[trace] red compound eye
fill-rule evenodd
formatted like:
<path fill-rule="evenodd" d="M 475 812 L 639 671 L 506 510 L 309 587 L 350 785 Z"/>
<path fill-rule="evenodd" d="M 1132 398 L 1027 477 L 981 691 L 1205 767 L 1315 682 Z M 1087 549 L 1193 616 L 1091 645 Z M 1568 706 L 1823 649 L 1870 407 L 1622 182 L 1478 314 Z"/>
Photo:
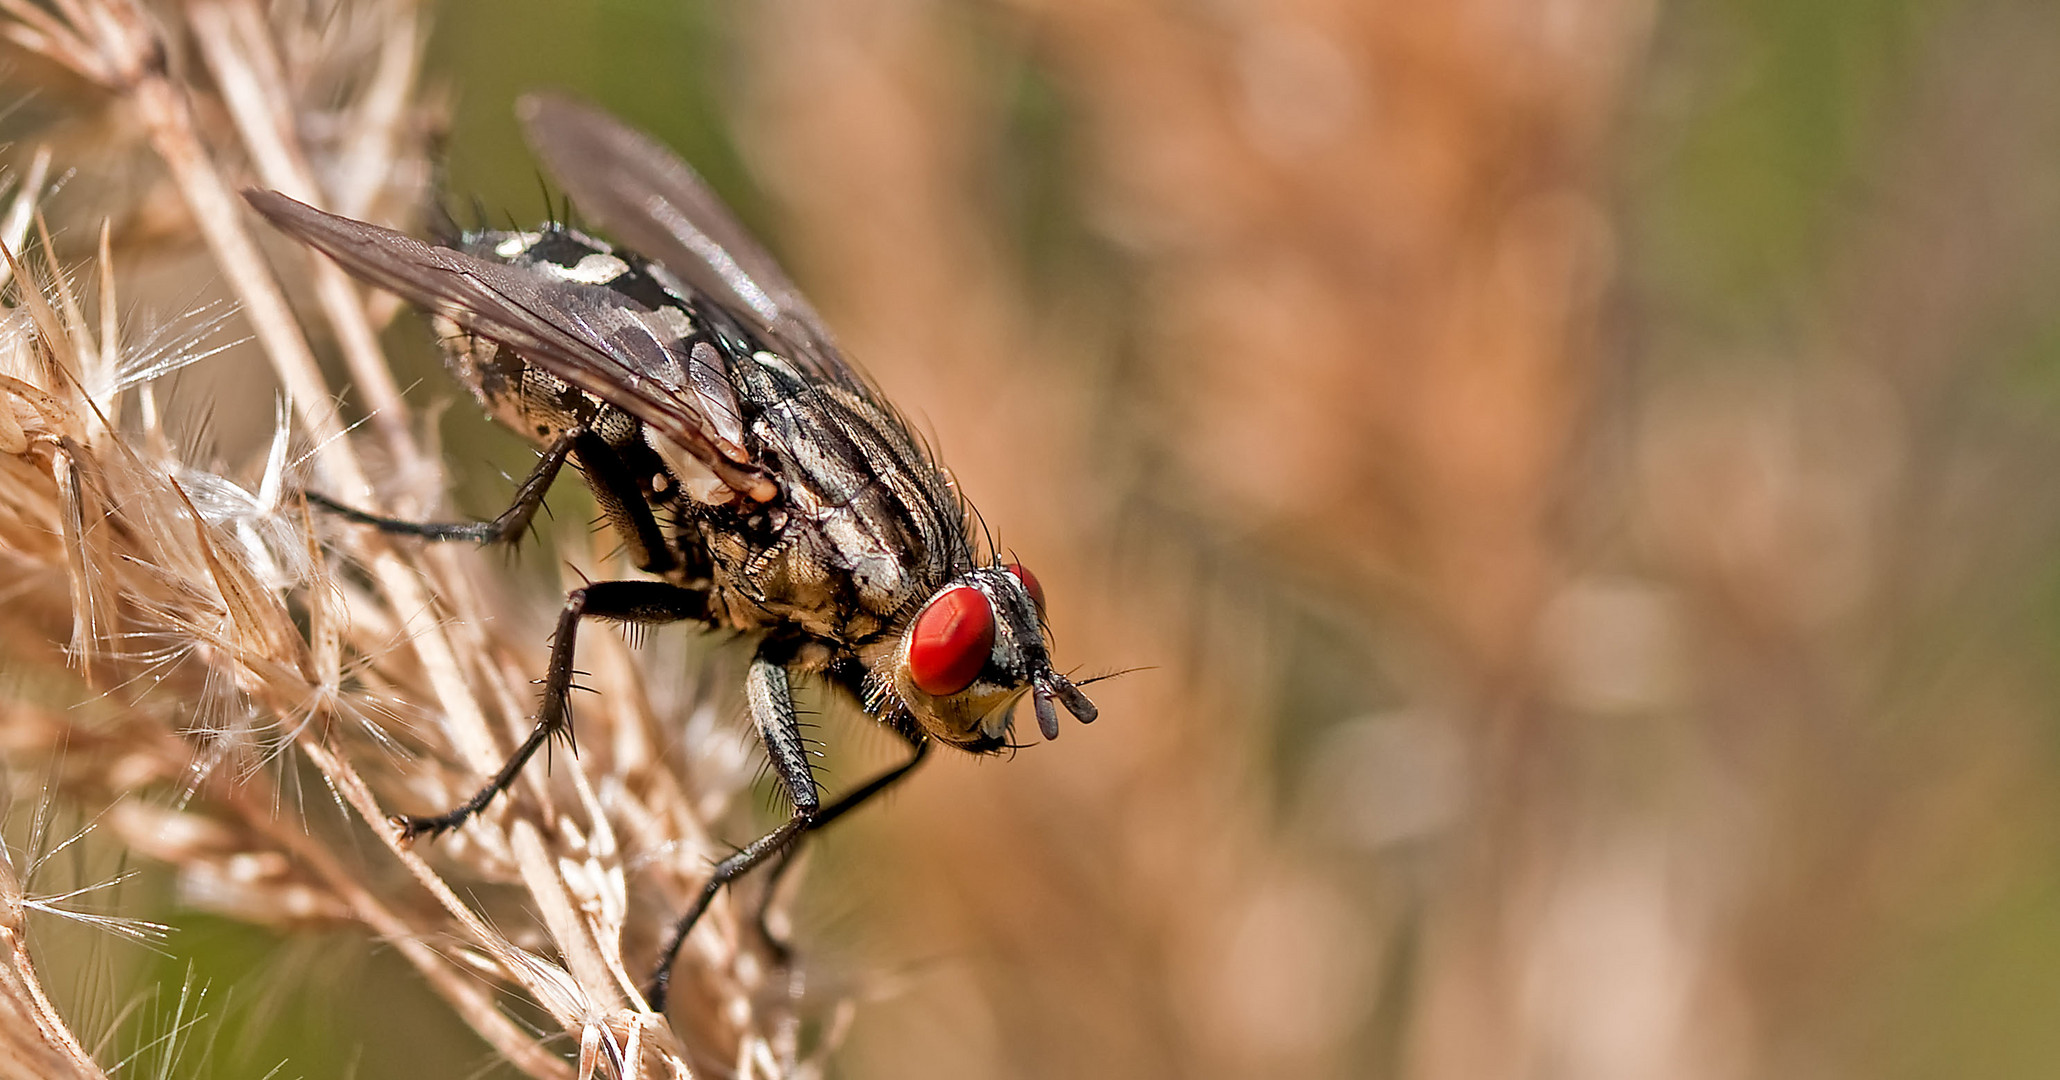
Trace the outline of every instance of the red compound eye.
<path fill-rule="evenodd" d="M 996 636 L 994 614 L 988 599 L 976 588 L 958 585 L 939 594 L 918 616 L 910 632 L 907 659 L 914 685 L 933 697 L 955 694 L 970 686 L 989 658 Z"/>
<path fill-rule="evenodd" d="M 1007 571 L 1016 576 L 1024 585 L 1030 594 L 1040 615 L 1044 613 L 1046 604 L 1044 593 L 1038 580 L 1028 569 L 1020 564 L 1011 563 L 1006 566 Z"/>

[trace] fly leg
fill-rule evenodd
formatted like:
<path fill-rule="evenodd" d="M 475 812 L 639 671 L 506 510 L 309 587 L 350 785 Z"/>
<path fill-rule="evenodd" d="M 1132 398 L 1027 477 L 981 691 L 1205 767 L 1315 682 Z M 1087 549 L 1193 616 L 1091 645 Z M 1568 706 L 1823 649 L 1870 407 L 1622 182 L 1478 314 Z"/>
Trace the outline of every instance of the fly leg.
<path fill-rule="evenodd" d="M 569 456 L 581 470 L 603 515 L 624 542 L 626 553 L 641 570 L 664 576 L 678 567 L 677 557 L 619 450 L 584 425 L 574 425 L 556 438 L 520 486 L 510 507 L 489 523 L 419 523 L 383 517 L 348 507 L 310 491 L 308 501 L 348 519 L 393 534 L 414 536 L 433 541 L 470 540 L 484 544 L 519 541 Z"/>
<path fill-rule="evenodd" d="M 434 836 L 458 827 L 512 785 L 526 763 L 555 737 L 571 735 L 569 702 L 574 672 L 574 645 L 579 622 L 588 617 L 645 625 L 708 619 L 707 594 L 660 581 L 632 581 L 597 582 L 570 591 L 555 629 L 539 712 L 534 728 L 487 785 L 462 804 L 445 813 L 431 816 L 399 815 L 392 819 L 405 842 L 426 834 Z"/>
<path fill-rule="evenodd" d="M 912 754 L 906 761 L 888 769 L 824 807 L 813 817 L 805 830 L 811 832 L 821 829 L 896 783 L 925 759 L 932 744 L 927 739 L 911 738 L 897 728 L 897 732 L 909 739 Z M 755 918 L 759 933 L 772 949 L 778 961 L 784 964 L 789 958 L 789 944 L 773 934 L 767 924 L 767 918 L 781 879 L 792 865 L 799 850 L 798 842 L 785 849 L 765 875 L 764 891 Z"/>
<path fill-rule="evenodd" d="M 897 780 L 923 758 L 926 749 L 918 743 L 910 761 L 886 773 L 825 807 L 822 803 L 796 719 L 784 654 L 770 641 L 761 647 L 747 674 L 747 699 L 756 728 L 794 810 L 788 821 L 718 863 L 695 900 L 677 921 L 660 952 L 659 962 L 644 993 L 651 1010 L 663 1013 L 673 964 L 688 935 L 723 886 L 762 863 L 785 852 L 802 834 L 829 823 Z"/>
<path fill-rule="evenodd" d="M 748 669 L 746 681 L 747 704 L 763 744 L 794 810 L 788 821 L 718 863 L 695 900 L 676 922 L 660 954 L 660 962 L 644 995 L 652 1011 L 663 1013 L 672 964 L 690 931 L 723 886 L 784 849 L 807 828 L 821 810 L 820 795 L 808 760 L 806 747 L 798 727 L 784 653 L 771 642 L 761 644 Z"/>
<path fill-rule="evenodd" d="M 454 523 L 414 522 L 375 515 L 337 502 L 315 492 L 307 492 L 306 497 L 311 504 L 351 521 L 374 527 L 389 534 L 413 536 L 433 541 L 471 540 L 483 544 L 516 541 L 526 532 L 545 496 L 575 446 L 586 433 L 582 427 L 574 427 L 561 434 L 546 450 L 530 473 L 519 486 L 510 506 L 490 522 L 460 522 Z"/>

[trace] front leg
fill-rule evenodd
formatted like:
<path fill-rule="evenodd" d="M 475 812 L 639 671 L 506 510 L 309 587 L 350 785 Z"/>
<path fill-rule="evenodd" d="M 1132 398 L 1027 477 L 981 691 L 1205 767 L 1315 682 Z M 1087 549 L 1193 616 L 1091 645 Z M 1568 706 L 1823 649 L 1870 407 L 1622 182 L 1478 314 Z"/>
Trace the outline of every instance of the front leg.
<path fill-rule="evenodd" d="M 868 781 L 823 807 L 813 817 L 805 830 L 810 833 L 820 830 L 898 782 L 925 760 L 932 744 L 929 739 L 912 735 L 898 727 L 889 727 L 910 743 L 911 754 L 906 760 L 881 772 Z M 755 920 L 759 933 L 782 965 L 790 960 L 789 945 L 772 932 L 768 925 L 768 917 L 780 881 L 793 864 L 800 849 L 799 842 L 788 846 L 764 876 L 762 896 L 757 908 Z"/>
<path fill-rule="evenodd" d="M 824 809 L 797 723 L 784 650 L 769 642 L 762 644 L 747 673 L 746 696 L 753 721 L 793 809 L 787 822 L 718 863 L 695 900 L 677 921 L 660 953 L 659 963 L 644 994 L 651 1010 L 663 1013 L 671 969 L 679 951 L 693 927 L 724 885 L 787 848 L 794 840 L 817 823 Z"/>
<path fill-rule="evenodd" d="M 571 736 L 569 700 L 574 672 L 575 639 L 580 621 L 589 617 L 646 625 L 708 619 L 707 594 L 670 584 L 650 581 L 610 581 L 590 584 L 569 592 L 555 629 L 538 717 L 532 731 L 489 782 L 468 800 L 444 814 L 429 816 L 398 815 L 394 819 L 404 842 L 456 828 L 510 787 L 528 761 L 554 737 Z"/>

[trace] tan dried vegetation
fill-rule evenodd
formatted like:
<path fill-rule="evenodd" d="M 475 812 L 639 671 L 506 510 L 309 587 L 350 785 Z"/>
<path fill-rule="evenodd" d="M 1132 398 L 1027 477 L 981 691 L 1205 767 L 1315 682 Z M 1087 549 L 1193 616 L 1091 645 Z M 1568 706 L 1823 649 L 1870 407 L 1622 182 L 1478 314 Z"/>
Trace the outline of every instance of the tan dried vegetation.
<path fill-rule="evenodd" d="M 69 274 L 33 225 L 51 171 L 94 166 L 21 147 L 12 159 L 13 205 L 0 230 L 12 287 L 0 323 L 0 634 L 13 687 L 0 706 L 6 766 L 22 785 L 75 805 L 132 851 L 177 868 L 182 902 L 284 929 L 354 924 L 395 951 L 505 1060 L 531 1077 L 680 1076 L 709 1066 L 746 1076 L 795 1075 L 822 1046 L 803 1047 L 791 995 L 758 992 L 772 974 L 727 898 L 703 921 L 676 971 L 672 1024 L 646 1011 L 637 992 L 656 941 L 720 848 L 707 826 L 752 779 L 736 738 L 704 738 L 682 753 L 678 713 L 653 709 L 619 640 L 601 633 L 583 639 L 581 664 L 609 687 L 578 755 L 558 754 L 459 836 L 410 848 L 398 843 L 388 813 L 452 804 L 492 770 L 530 722 L 539 624 L 476 551 L 392 544 L 370 531 L 311 519 L 298 491 L 312 485 L 369 506 L 395 491 L 438 491 L 442 473 L 396 389 L 375 333 L 395 305 L 375 302 L 322 259 L 261 236 L 233 192 L 257 184 L 360 216 L 403 217 L 424 197 L 423 143 L 434 125 L 417 89 L 422 14 L 408 3 L 273 5 L 219 0 L 148 10 L 129 0 L 65 0 L 48 8 L 7 0 L 5 35 L 162 163 L 157 219 L 199 234 L 290 402 L 266 458 L 214 472 L 182 457 L 153 381 L 217 347 L 220 318 L 139 343 L 124 325 L 106 228 L 94 264 Z M 0 875 L 0 1076 L 102 1076 L 51 1004 L 35 967 L 34 903 L 23 880 Z M 334 339 L 370 420 L 349 434 L 309 341 Z M 295 804 L 280 788 L 315 774 L 347 815 Z M 299 323 L 281 282 L 305 283 L 321 326 Z M 394 485 L 367 483 L 373 460 Z M 137 148 L 100 146 L 101 163 Z"/>

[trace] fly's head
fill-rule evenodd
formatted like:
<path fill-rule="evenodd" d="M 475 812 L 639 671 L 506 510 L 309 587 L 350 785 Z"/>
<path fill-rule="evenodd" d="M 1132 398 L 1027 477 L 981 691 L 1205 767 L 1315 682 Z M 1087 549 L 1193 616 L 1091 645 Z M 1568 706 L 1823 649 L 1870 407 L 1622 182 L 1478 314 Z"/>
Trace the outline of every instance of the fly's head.
<path fill-rule="evenodd" d="M 1061 704 L 1083 723 L 1093 722 L 1098 712 L 1092 702 L 1051 664 L 1043 632 L 1044 597 L 1035 576 L 1017 563 L 978 569 L 958 577 L 933 596 L 903 631 L 893 662 L 890 686 L 923 731 L 941 741 L 978 754 L 1006 748 L 1013 710 L 1024 693 L 1030 693 L 1042 735 L 1049 739 L 1058 736 L 1057 705 Z"/>

